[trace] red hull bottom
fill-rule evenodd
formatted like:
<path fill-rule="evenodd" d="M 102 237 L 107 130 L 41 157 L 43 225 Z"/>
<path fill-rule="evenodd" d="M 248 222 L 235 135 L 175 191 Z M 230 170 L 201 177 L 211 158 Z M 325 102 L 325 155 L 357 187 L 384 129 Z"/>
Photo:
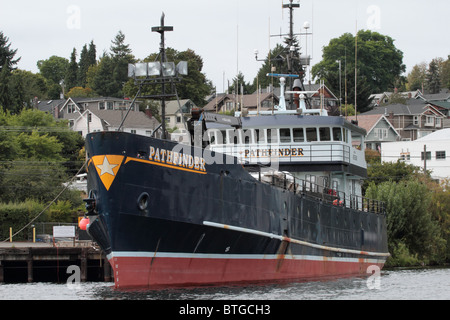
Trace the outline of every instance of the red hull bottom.
<path fill-rule="evenodd" d="M 280 259 L 241 259 L 203 258 L 133 257 L 113 257 L 109 259 L 114 271 L 115 288 L 176 286 L 203 285 L 214 285 L 230 283 L 290 280 L 302 281 L 326 278 L 336 278 L 372 274 L 373 269 L 368 267 L 375 266 L 381 270 L 386 259 L 332 259 L 324 257 L 317 259 L 290 259 L 281 257 Z"/>

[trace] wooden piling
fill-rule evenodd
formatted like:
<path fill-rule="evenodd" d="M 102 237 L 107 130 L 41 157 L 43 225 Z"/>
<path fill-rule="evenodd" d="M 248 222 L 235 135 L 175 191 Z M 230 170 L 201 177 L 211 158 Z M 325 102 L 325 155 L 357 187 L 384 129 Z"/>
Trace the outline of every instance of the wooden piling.
<path fill-rule="evenodd" d="M 14 244 L 6 243 L 0 244 L 0 283 L 15 281 L 13 278 L 7 279 L 12 276 L 11 270 L 20 262 L 26 265 L 25 273 L 22 273 L 23 277 L 21 281 L 31 282 L 42 279 L 43 275 L 50 277 L 52 276 L 48 272 L 48 268 L 53 268 L 56 264 L 55 274 L 66 275 L 66 271 L 57 269 L 62 265 L 64 269 L 69 265 L 78 265 L 80 268 L 80 282 L 93 281 L 103 281 L 108 282 L 113 281 L 111 267 L 105 255 L 98 248 L 94 248 L 92 244 L 73 247 L 67 244 L 59 247 L 52 247 L 52 244 L 34 243 L 31 242 L 27 243 L 15 242 Z M 88 279 L 88 268 L 99 268 L 97 272 L 93 272 L 90 277 L 94 279 Z M 40 270 L 43 270 L 43 265 L 48 265 L 45 272 L 41 275 Z M 96 267 L 92 261 L 99 261 L 103 262 Z M 64 277 L 60 279 L 64 282 Z M 55 281 L 50 279 L 49 281 Z"/>

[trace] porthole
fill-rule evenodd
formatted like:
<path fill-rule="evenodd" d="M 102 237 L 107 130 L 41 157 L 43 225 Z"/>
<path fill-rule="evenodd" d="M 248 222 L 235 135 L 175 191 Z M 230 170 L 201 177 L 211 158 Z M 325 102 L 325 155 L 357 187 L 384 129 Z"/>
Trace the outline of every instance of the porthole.
<path fill-rule="evenodd" d="M 139 209 L 143 211 L 146 210 L 149 204 L 149 194 L 145 192 L 138 197 L 137 204 Z"/>

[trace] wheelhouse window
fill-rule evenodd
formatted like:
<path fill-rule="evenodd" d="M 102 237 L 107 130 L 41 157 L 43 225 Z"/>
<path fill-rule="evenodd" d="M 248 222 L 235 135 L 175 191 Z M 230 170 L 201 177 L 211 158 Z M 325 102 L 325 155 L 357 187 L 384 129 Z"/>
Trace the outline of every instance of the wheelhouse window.
<path fill-rule="evenodd" d="M 333 140 L 336 141 L 342 141 L 342 133 L 341 128 L 337 127 L 335 127 L 332 129 L 333 135 Z"/>
<path fill-rule="evenodd" d="M 307 142 L 311 142 L 318 141 L 317 132 L 316 128 L 306 128 L 306 132 Z"/>
<path fill-rule="evenodd" d="M 304 133 L 303 128 L 294 128 L 293 131 L 293 136 L 294 142 L 304 142 Z"/>
<path fill-rule="evenodd" d="M 280 130 L 280 142 L 283 143 L 291 143 L 291 129 L 289 128 L 283 128 L 281 129 Z"/>
<path fill-rule="evenodd" d="M 326 127 L 322 127 L 318 129 L 320 130 L 319 131 L 320 141 L 331 141 L 331 139 L 330 128 Z"/>
<path fill-rule="evenodd" d="M 277 143 L 278 141 L 278 130 L 274 129 L 267 129 L 266 132 L 267 139 L 267 143 Z"/>

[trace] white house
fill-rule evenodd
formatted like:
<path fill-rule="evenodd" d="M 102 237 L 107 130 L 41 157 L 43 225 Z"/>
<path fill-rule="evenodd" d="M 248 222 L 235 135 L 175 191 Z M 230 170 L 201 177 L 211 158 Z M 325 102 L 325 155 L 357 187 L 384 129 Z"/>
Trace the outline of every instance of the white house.
<path fill-rule="evenodd" d="M 382 144 L 381 160 L 384 162 L 395 162 L 400 160 L 423 169 L 426 165 L 426 169 L 431 171 L 431 176 L 436 180 L 450 179 L 450 129 L 441 129 L 422 138 L 412 141 L 390 142 Z"/>
<path fill-rule="evenodd" d="M 91 110 L 87 109 L 79 115 L 77 119 L 73 120 L 72 130 L 80 132 L 84 138 L 87 133 L 99 131 L 117 131 L 123 120 L 122 131 L 141 135 L 150 136 L 153 131 L 159 126 L 159 122 L 154 117 L 150 118 L 144 112 L 134 111 L 129 112 L 125 119 L 126 110 Z"/>

